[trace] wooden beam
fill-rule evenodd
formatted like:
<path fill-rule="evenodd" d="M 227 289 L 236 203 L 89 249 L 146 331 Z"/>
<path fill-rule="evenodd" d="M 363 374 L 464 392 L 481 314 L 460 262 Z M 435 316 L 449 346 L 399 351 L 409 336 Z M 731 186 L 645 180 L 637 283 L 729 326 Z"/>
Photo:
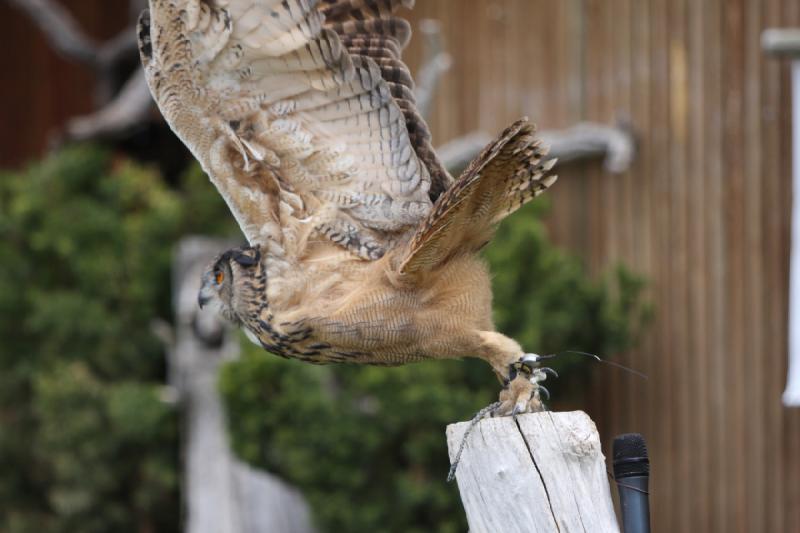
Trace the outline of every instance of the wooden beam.
<path fill-rule="evenodd" d="M 510 417 L 489 418 L 482 420 L 468 436 L 456 473 L 456 477 L 471 533 L 516 532 L 618 532 L 600 440 L 594 423 L 585 413 L 578 411 L 558 413 L 546 412 L 518 416 L 516 420 Z M 451 461 L 455 459 L 469 423 L 463 422 L 447 426 L 447 438 Z"/>
<path fill-rule="evenodd" d="M 768 29 L 763 32 L 761 37 L 762 47 L 766 52 L 778 55 L 796 56 L 800 56 L 800 29 L 792 28 L 788 29 Z"/>
<path fill-rule="evenodd" d="M 608 126 L 601 124 L 584 122 L 562 130 L 541 130 L 536 134 L 549 148 L 548 156 L 557 159 L 560 166 L 568 163 L 603 157 L 606 170 L 613 173 L 622 173 L 629 169 L 636 155 L 636 141 L 632 132 L 627 126 Z M 436 151 L 443 164 L 453 175 L 458 176 L 468 165 L 493 139 L 493 135 L 480 131 L 476 131 L 452 140 L 438 147 Z"/>

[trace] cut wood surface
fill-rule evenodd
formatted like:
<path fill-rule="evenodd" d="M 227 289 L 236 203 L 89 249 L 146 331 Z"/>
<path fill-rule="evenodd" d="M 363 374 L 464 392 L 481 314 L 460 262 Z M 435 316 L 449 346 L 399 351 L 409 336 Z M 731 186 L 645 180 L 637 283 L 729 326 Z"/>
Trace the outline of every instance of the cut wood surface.
<path fill-rule="evenodd" d="M 481 421 L 468 436 L 456 474 L 458 485 L 471 533 L 518 532 L 619 532 L 612 502 L 605 463 L 595 425 L 585 413 L 577 411 L 560 413 L 547 412 L 521 415 L 515 420 L 510 417 L 488 418 Z M 447 436 L 450 459 L 454 460 L 469 422 L 462 422 L 447 426 Z"/>

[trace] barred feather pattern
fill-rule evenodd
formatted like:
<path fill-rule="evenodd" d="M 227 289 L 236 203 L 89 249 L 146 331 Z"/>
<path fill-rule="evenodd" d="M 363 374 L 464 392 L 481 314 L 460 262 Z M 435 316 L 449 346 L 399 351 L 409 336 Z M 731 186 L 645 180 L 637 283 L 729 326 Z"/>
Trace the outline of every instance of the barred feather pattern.
<path fill-rule="evenodd" d="M 401 273 L 412 274 L 430 271 L 455 255 L 475 253 L 491 239 L 499 222 L 554 184 L 558 177 L 549 173 L 555 164 L 555 159 L 543 160 L 548 151 L 535 136 L 535 127 L 525 119 L 521 119 L 508 128 L 474 160 L 452 187 L 439 197 L 432 211 L 421 224 L 408 246 L 399 268 Z"/>
<path fill-rule="evenodd" d="M 453 182 L 431 149 L 428 127 L 416 111 L 413 96 L 413 80 L 400 56 L 412 33 L 407 22 L 394 14 L 399 7 L 412 7 L 411 0 L 150 0 L 150 14 L 142 17 L 139 33 L 141 55 L 151 90 L 166 120 L 194 153 L 226 201 L 251 244 L 260 244 L 285 257 L 299 258 L 308 253 L 308 246 L 322 238 L 343 247 L 362 259 L 379 259 L 397 242 L 402 242 L 429 212 L 436 197 Z"/>
<path fill-rule="evenodd" d="M 245 328 L 267 351 L 313 363 L 341 362 L 392 365 L 421 360 L 474 356 L 484 359 L 509 386 L 502 391 L 499 413 L 542 408 L 534 382 L 514 370 L 525 354 L 518 343 L 494 331 L 491 319 L 491 290 L 487 268 L 476 252 L 491 238 L 497 223 L 556 181 L 532 127 L 525 119 L 508 128 L 455 182 L 442 168 L 430 144 L 430 130 L 416 111 L 412 79 L 400 55 L 410 36 L 409 24 L 395 15 L 396 8 L 412 5 L 410 0 L 150 0 L 150 12 L 141 16 L 139 28 L 140 53 L 150 89 L 167 122 L 195 155 L 227 203 L 252 246 L 224 253 L 204 275 L 198 302 L 215 302 L 224 316 Z"/>

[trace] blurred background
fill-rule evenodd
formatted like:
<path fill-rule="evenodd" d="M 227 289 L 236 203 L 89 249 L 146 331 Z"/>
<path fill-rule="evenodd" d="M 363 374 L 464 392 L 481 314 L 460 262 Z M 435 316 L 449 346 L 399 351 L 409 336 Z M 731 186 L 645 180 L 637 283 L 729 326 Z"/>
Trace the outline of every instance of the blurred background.
<path fill-rule="evenodd" d="M 789 62 L 763 53 L 760 38 L 764 28 L 800 26 L 800 2 L 787 0 L 418 0 L 409 18 L 416 33 L 404 57 L 419 81 L 421 68 L 439 69 L 427 116 L 437 146 L 476 132 L 493 135 L 523 114 L 556 137 L 586 121 L 632 134 L 637 146 L 631 163 L 612 168 L 601 154 L 558 165 L 559 181 L 548 194 L 505 222 L 487 256 L 494 272 L 497 326 L 532 351 L 586 350 L 643 372 L 649 379 L 566 355 L 559 363 L 563 378 L 551 385 L 553 410 L 583 409 L 596 421 L 607 457 L 615 434 L 643 432 L 651 452 L 651 517 L 657 531 L 800 531 L 800 411 L 781 405 L 787 372 L 787 330 L 792 161 Z M 192 511 L 187 503 L 191 480 L 181 473 L 188 443 L 187 402 L 170 376 L 176 330 L 171 273 L 178 241 L 192 234 L 242 239 L 214 190 L 154 110 L 122 98 L 135 83 L 138 59 L 130 52 L 138 0 L 3 0 L 0 4 L 0 268 L 0 531 L 181 531 Z M 448 464 L 444 425 L 467 418 L 496 397 L 497 383 L 480 362 L 447 362 L 390 369 L 308 366 L 259 353 L 229 334 L 241 355 L 222 362 L 216 386 L 226 413 L 225 431 L 238 461 L 275 475 L 300 491 L 318 531 L 466 531 L 456 486 L 445 482 Z M 78 41 L 56 43 L 42 32 L 66 12 Z M 301 394 L 309 380 L 319 384 L 318 395 Z M 449 55 L 440 67 L 430 67 L 441 52 Z"/>

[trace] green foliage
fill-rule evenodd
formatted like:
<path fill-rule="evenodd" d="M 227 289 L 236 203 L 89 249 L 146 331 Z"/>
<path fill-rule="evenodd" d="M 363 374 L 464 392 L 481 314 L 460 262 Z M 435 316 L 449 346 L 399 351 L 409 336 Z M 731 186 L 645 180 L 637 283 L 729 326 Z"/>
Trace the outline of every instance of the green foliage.
<path fill-rule="evenodd" d="M 164 383 L 165 363 L 163 346 L 151 333 L 150 323 L 155 317 L 170 318 L 170 254 L 175 241 L 194 221 L 185 211 L 209 213 L 220 206 L 209 185 L 199 187 L 199 172 L 189 175 L 182 195 L 165 187 L 159 176 L 97 148 L 73 147 L 23 172 L 0 175 L 0 400 L 0 473 L 0 532 L 79 532 L 175 531 L 179 524 L 177 414 L 159 399 L 159 387 Z"/>
<path fill-rule="evenodd" d="M 517 340 L 524 347 L 537 353 L 550 353 L 568 350 L 584 351 L 609 357 L 629 347 L 649 315 L 649 307 L 640 299 L 645 282 L 621 266 L 598 282 L 587 276 L 581 261 L 553 246 L 540 219 L 547 209 L 547 196 L 529 204 L 502 224 L 495 238 L 486 253 L 493 275 L 494 308 L 495 320 L 499 330 Z M 563 357 L 548 364 L 554 368 L 568 372 L 587 367 L 586 362 L 576 358 Z M 560 383 L 547 383 L 555 393 Z"/>
<path fill-rule="evenodd" d="M 172 247 L 184 232 L 232 233 L 233 218 L 197 166 L 184 177 L 179 190 L 168 190 L 157 175 L 105 151 L 85 146 L 69 149 L 24 172 L 0 174 L 0 465 L 15 465 L 0 469 L 0 531 L 11 533 L 173 531 L 179 528 L 177 416 L 159 397 L 165 373 L 163 348 L 151 333 L 151 320 L 171 317 L 169 273 Z M 484 363 L 474 360 L 425 363 L 396 368 L 334 366 L 316 367 L 269 356 L 247 343 L 244 358 L 225 367 L 219 382 L 229 409 L 230 430 L 235 449 L 247 461 L 280 474 L 305 492 L 323 530 L 341 532 L 455 532 L 467 529 L 456 488 L 444 482 L 449 464 L 442 431 L 447 423 L 465 419 L 497 397 L 498 383 Z M 621 270 L 601 283 L 589 280 L 578 261 L 552 248 L 540 221 L 542 202 L 536 202 L 506 222 L 486 254 L 495 277 L 496 317 L 498 328 L 538 353 L 575 348 L 608 355 L 629 346 L 641 316 L 640 281 Z M 549 383 L 557 399 L 568 394 L 555 389 L 582 377 L 581 358 L 565 359 L 570 366 L 560 381 Z"/>
<path fill-rule="evenodd" d="M 495 400 L 500 387 L 486 364 L 476 360 L 431 362 L 395 368 L 340 366 L 317 367 L 274 357 L 245 342 L 245 357 L 224 367 L 219 383 L 227 404 L 231 436 L 237 453 L 247 461 L 275 472 L 301 488 L 310 502 L 323 532 L 454 532 L 467 530 L 456 486 L 444 483 L 449 465 L 443 431 L 447 423 L 470 418 L 480 408 Z M 640 299 L 641 281 L 622 270 L 602 284 L 588 279 L 579 261 L 557 250 L 548 242 L 540 217 L 544 205 L 539 200 L 505 222 L 486 254 L 495 276 L 496 318 L 499 329 L 520 341 L 528 349 L 542 353 L 568 349 L 583 350 L 608 355 L 628 347 L 644 314 Z M 557 363 L 565 373 L 559 383 L 547 382 L 557 399 L 560 387 L 582 377 L 586 360 L 566 357 Z"/>

